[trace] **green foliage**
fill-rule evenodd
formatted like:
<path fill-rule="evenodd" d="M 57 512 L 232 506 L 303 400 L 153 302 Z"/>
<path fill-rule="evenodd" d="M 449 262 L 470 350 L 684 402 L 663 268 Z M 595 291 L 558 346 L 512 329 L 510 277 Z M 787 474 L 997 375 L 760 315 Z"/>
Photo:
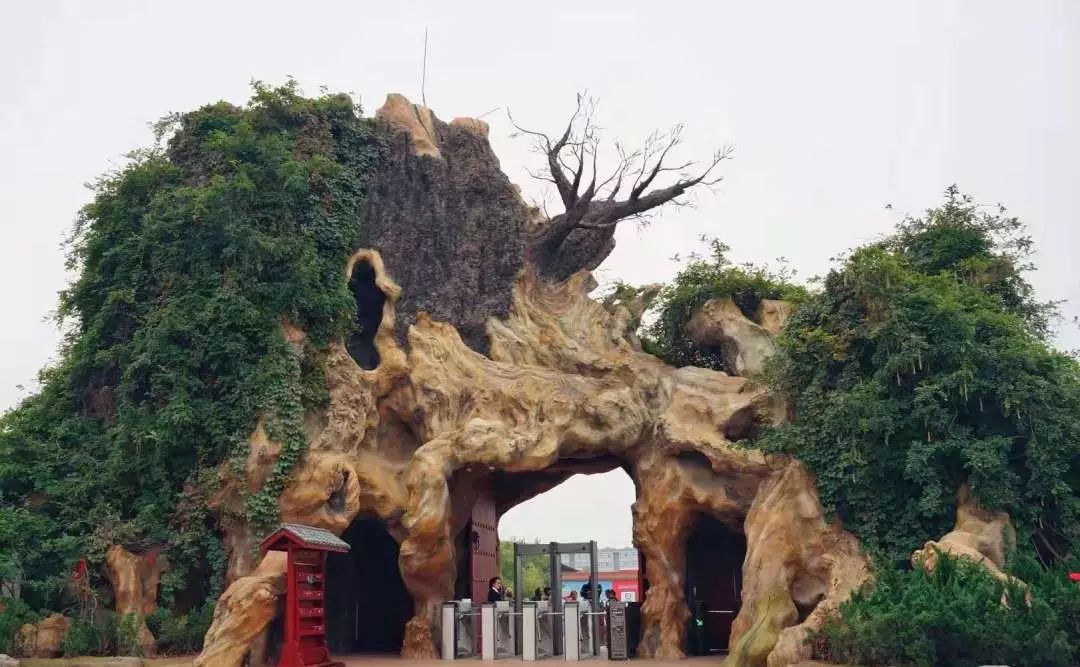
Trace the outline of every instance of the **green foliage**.
<path fill-rule="evenodd" d="M 905 221 L 892 238 L 858 249 L 825 278 L 823 291 L 810 297 L 793 315 L 781 337 L 771 373 L 773 386 L 789 398 L 798 418 L 792 423 L 769 431 L 754 447 L 797 455 L 816 475 L 822 502 L 869 545 L 902 560 L 928 536 L 941 535 L 952 525 L 957 487 L 967 481 L 984 505 L 1009 510 L 1024 535 L 1033 535 L 1044 553 L 1064 554 L 1080 533 L 1080 369 L 1074 359 L 1050 349 L 1043 339 L 1052 305 L 1034 303 L 1020 263 L 1030 246 L 1015 218 L 980 213 L 971 201 L 950 188 L 944 206 L 929 211 L 922 219 Z"/>
<path fill-rule="evenodd" d="M 63 652 L 65 656 L 87 656 L 115 654 L 117 645 L 118 617 L 114 612 L 107 610 L 99 610 L 91 616 L 74 618 L 63 643 Z"/>
<path fill-rule="evenodd" d="M 4 597 L 0 599 L 0 654 L 11 655 L 15 653 L 15 639 L 19 628 L 26 623 L 36 623 L 41 617 L 32 611 L 24 600 Z"/>
<path fill-rule="evenodd" d="M 515 595 L 525 599 L 532 599 L 537 588 L 542 589 L 550 585 L 549 571 L 550 567 L 548 557 L 541 555 L 523 557 L 521 590 L 514 590 Z M 514 542 L 508 541 L 501 541 L 499 545 L 499 575 L 505 585 L 512 588 L 514 581 Z"/>
<path fill-rule="evenodd" d="M 657 317 L 647 328 L 643 337 L 643 345 L 647 351 L 676 366 L 690 365 L 727 371 L 719 351 L 696 346 L 686 334 L 687 325 L 696 311 L 709 299 L 731 298 L 744 314 L 753 319 L 762 299 L 784 299 L 798 304 L 807 297 L 806 289 L 793 283 L 794 273 L 783 266 L 776 271 L 750 264 L 735 266 L 726 257 L 729 247 L 715 239 L 710 241 L 711 259 L 694 258 L 661 292 L 655 306 Z"/>
<path fill-rule="evenodd" d="M 282 454 L 263 490 L 247 499 L 247 515 L 263 530 L 276 522 L 276 499 L 304 448 L 303 413 L 326 399 L 321 348 L 350 328 L 354 306 L 341 270 L 356 244 L 367 179 L 382 150 L 374 125 L 358 116 L 358 108 L 343 94 L 306 99 L 292 82 L 275 89 L 256 83 L 250 104 L 242 108 L 222 102 L 162 121 L 157 130 L 169 142 L 132 154 L 130 164 L 94 183 L 94 200 L 82 211 L 70 243 L 69 265 L 79 276 L 61 296 L 59 312 L 68 333 L 57 365 L 42 372 L 40 392 L 0 419 L 0 577 L 21 580 L 37 606 L 60 607 L 64 582 L 74 560 L 85 555 L 96 566 L 111 542 L 133 549 L 165 544 L 174 570 L 165 580 L 165 596 L 197 586 L 205 596 L 217 592 L 223 562 L 215 520 L 206 510 L 221 462 L 245 457 L 247 437 L 262 416 L 269 436 L 282 443 Z M 280 335 L 283 320 L 308 332 L 308 347 L 297 352 Z M 188 580 L 194 572 L 213 573 L 195 582 Z"/>
<path fill-rule="evenodd" d="M 156 639 L 156 647 L 159 654 L 166 655 L 180 655 L 196 653 L 202 649 L 203 641 L 213 617 L 214 605 L 210 601 L 187 614 L 175 615 L 168 609 L 160 608 L 146 618 L 147 626 Z"/>
<path fill-rule="evenodd" d="M 143 651 L 139 641 L 140 618 L 138 614 L 131 613 L 120 616 L 116 625 L 115 642 L 115 648 L 117 655 L 143 657 Z"/>
<path fill-rule="evenodd" d="M 82 618 L 77 618 L 72 620 L 67 634 L 64 639 L 62 647 L 64 656 L 84 656 L 97 655 L 101 653 L 101 636 L 90 621 Z"/>
<path fill-rule="evenodd" d="M 1068 582 L 1065 570 L 1044 571 L 1034 563 L 1041 574 L 1029 581 L 1030 589 L 997 580 L 977 563 L 940 555 L 938 567 L 928 575 L 921 567 L 906 571 L 881 567 L 871 588 L 856 593 L 841 606 L 839 616 L 831 619 L 814 641 L 820 657 L 837 662 L 866 665 L 906 665 L 963 667 L 987 664 L 1006 664 L 1016 667 L 1061 667 L 1080 663 L 1080 627 L 1075 624 L 1080 595 L 1080 587 Z M 1024 601 L 1030 593 L 1030 605 Z"/>

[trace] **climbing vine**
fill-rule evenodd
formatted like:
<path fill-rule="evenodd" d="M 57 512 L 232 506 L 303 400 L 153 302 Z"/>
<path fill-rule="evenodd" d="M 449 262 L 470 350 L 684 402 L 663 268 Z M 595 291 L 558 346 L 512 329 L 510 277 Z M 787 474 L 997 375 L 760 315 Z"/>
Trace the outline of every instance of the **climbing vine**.
<path fill-rule="evenodd" d="M 1080 365 L 1045 342 L 1054 305 L 1037 302 L 1024 276 L 1032 248 L 1020 222 L 1002 209 L 987 211 L 951 187 L 943 205 L 902 223 L 892 237 L 857 249 L 824 279 L 823 287 L 796 310 L 780 338 L 772 374 L 774 388 L 788 397 L 796 415 L 794 422 L 768 432 L 754 447 L 797 455 L 816 475 L 822 502 L 869 545 L 902 562 L 929 536 L 940 536 L 952 527 L 956 489 L 966 481 L 986 506 L 1008 510 L 1020 529 L 1022 540 L 1046 559 L 1063 560 L 1080 535 Z"/>
<path fill-rule="evenodd" d="M 735 265 L 728 258 L 729 246 L 713 238 L 709 242 L 710 254 L 706 257 L 695 256 L 660 293 L 653 307 L 655 318 L 643 331 L 643 347 L 649 352 L 676 366 L 690 365 L 727 371 L 720 351 L 703 348 L 693 343 L 687 334 L 687 327 L 694 314 L 708 299 L 732 299 L 744 314 L 753 318 L 762 299 L 783 299 L 797 304 L 807 297 L 806 289 L 795 282 L 794 271 L 783 263 L 776 269 L 751 264 Z M 630 288 L 619 284 L 613 297 L 626 296 Z"/>
<path fill-rule="evenodd" d="M 242 469 L 248 437 L 261 417 L 269 437 L 281 445 L 281 454 L 263 488 L 245 499 L 247 518 L 260 530 L 277 522 L 276 500 L 305 447 L 304 413 L 327 401 L 322 349 L 351 329 L 355 307 L 342 273 L 348 257 L 356 248 L 367 182 L 384 148 L 376 129 L 347 95 L 325 94 L 309 99 L 291 82 L 275 88 L 256 82 L 250 103 L 242 107 L 220 102 L 159 122 L 157 144 L 132 154 L 127 165 L 95 182 L 93 201 L 82 210 L 69 243 L 69 265 L 79 276 L 60 297 L 59 317 L 68 332 L 57 364 L 41 373 L 41 390 L 0 420 L 0 579 L 21 581 L 25 599 L 38 608 L 61 608 L 69 602 L 65 586 L 72 563 L 83 556 L 99 565 L 108 544 L 120 543 L 133 550 L 165 545 L 173 567 L 164 582 L 162 595 L 195 604 L 220 590 L 223 561 L 215 516 L 208 508 L 223 462 Z M 308 342 L 296 348 L 281 335 L 286 322 L 305 330 Z"/>

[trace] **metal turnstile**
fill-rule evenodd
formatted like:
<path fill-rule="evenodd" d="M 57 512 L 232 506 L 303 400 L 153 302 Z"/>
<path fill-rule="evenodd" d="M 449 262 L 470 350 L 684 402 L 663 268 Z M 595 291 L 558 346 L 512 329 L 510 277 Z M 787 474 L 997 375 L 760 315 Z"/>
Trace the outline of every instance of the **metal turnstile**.
<path fill-rule="evenodd" d="M 442 604 L 440 620 L 441 628 L 441 653 L 444 660 L 475 657 L 476 651 L 475 618 L 482 613 L 474 608 L 470 599 L 446 602 Z"/>
<path fill-rule="evenodd" d="M 579 611 L 579 603 L 575 601 L 565 601 L 563 605 L 563 654 L 566 661 L 577 661 L 581 658 L 580 641 L 581 617 Z"/>
<path fill-rule="evenodd" d="M 555 617 L 558 612 L 551 611 L 551 604 L 547 601 L 524 601 L 522 609 L 522 633 L 521 637 L 522 657 L 523 661 L 533 661 L 554 656 L 555 638 Z"/>
<path fill-rule="evenodd" d="M 523 601 L 521 615 L 516 613 L 509 602 L 486 603 L 477 608 L 467 599 L 447 602 L 442 605 L 440 619 L 441 652 L 444 660 L 480 657 L 486 661 L 515 657 L 515 646 L 520 645 L 522 661 L 533 661 L 554 657 L 560 645 L 565 661 L 576 661 L 597 657 L 596 644 L 606 646 L 608 660 L 627 660 L 630 655 L 627 603 L 611 601 L 605 610 L 593 611 L 589 601 L 560 601 L 561 610 L 554 610 L 550 601 Z M 478 656 L 475 619 L 480 618 L 481 645 Z M 596 633 L 601 625 L 605 626 L 607 636 L 602 643 Z M 519 615 L 521 633 L 516 631 Z M 600 624 L 600 617 L 606 617 L 606 623 Z"/>
<path fill-rule="evenodd" d="M 589 600 L 583 599 L 578 602 L 578 621 L 579 659 L 596 657 L 601 643 L 599 639 L 600 618 L 607 613 L 601 610 L 595 611 Z"/>
<path fill-rule="evenodd" d="M 512 610 L 510 601 L 500 601 L 500 602 L 484 604 L 481 608 L 481 657 L 485 660 L 492 660 L 515 656 L 515 634 L 516 624 L 513 618 L 518 615 Z"/>

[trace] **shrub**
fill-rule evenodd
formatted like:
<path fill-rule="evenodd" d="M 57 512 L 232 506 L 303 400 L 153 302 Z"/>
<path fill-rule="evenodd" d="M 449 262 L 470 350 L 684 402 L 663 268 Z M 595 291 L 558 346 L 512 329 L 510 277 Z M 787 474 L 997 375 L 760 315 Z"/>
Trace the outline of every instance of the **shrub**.
<path fill-rule="evenodd" d="M 1070 632 L 1067 615 L 1057 604 L 1058 600 L 1043 587 L 1041 578 L 1030 589 L 1030 605 L 1024 603 L 1026 591 L 1021 585 L 1002 583 L 972 561 L 941 555 L 936 569 L 930 574 L 919 568 L 905 571 L 886 567 L 879 568 L 872 586 L 856 593 L 840 607 L 839 616 L 830 620 L 819 635 L 811 639 L 822 659 L 866 665 L 975 667 L 984 664 L 1007 664 L 1013 667 L 1065 667 L 1080 662 L 1080 646 L 1074 626 Z M 1065 590 L 1059 582 L 1052 589 Z M 1064 579 L 1063 571 L 1055 574 Z"/>
<path fill-rule="evenodd" d="M 69 657 L 76 656 L 99 655 L 103 650 L 103 636 L 90 620 L 80 618 L 73 619 L 63 643 L 63 655 Z"/>
<path fill-rule="evenodd" d="M 158 652 L 165 655 L 180 655 L 194 653 L 201 650 L 204 638 L 213 617 L 214 603 L 209 602 L 185 615 L 173 615 L 168 610 L 160 609 L 146 619 L 148 626 L 155 637 Z"/>
<path fill-rule="evenodd" d="M 118 618 L 116 613 L 110 610 L 97 610 L 92 613 L 82 616 L 73 618 L 67 635 L 63 644 L 63 652 L 66 657 L 83 656 L 101 656 L 112 655 L 116 653 L 117 640 Z"/>
<path fill-rule="evenodd" d="M 807 297 L 806 289 L 793 283 L 793 272 L 783 266 L 777 271 L 749 264 L 739 266 L 732 264 L 725 254 L 731 249 L 716 239 L 710 241 L 711 259 L 694 258 L 660 294 L 655 305 L 656 319 L 644 331 L 643 346 L 649 352 L 676 366 L 692 365 L 726 371 L 722 357 L 718 352 L 695 345 L 686 334 L 687 325 L 697 310 L 709 299 L 731 298 L 744 314 L 753 317 L 762 299 L 780 299 L 798 303 Z"/>
<path fill-rule="evenodd" d="M 116 628 L 116 651 L 118 655 L 131 656 L 142 656 L 143 652 L 139 640 L 140 618 L 138 614 L 131 613 L 120 616 Z"/>
<path fill-rule="evenodd" d="M 40 617 L 23 600 L 12 598 L 0 598 L 0 638 L 0 653 L 13 654 L 16 634 L 23 624 L 36 622 Z"/>

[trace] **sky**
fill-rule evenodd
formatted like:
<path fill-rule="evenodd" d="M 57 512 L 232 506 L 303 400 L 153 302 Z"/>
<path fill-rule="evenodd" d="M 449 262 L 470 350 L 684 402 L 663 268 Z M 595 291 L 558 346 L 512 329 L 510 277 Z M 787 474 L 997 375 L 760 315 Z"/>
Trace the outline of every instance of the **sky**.
<path fill-rule="evenodd" d="M 647 227 L 623 226 L 617 248 L 598 273 L 600 281 L 655 282 L 670 279 L 704 235 L 724 240 L 736 261 L 770 262 L 783 256 L 804 278 L 825 272 L 836 254 L 884 234 L 903 216 L 938 204 L 952 182 L 987 206 L 1001 202 L 1027 223 L 1039 249 L 1033 282 L 1041 299 L 1064 299 L 1067 318 L 1080 315 L 1080 273 L 1075 268 L 1080 232 L 1075 216 L 1080 136 L 1080 4 L 1072 0 L 994 1 L 642 2 L 319 2 L 143 2 L 4 2 L 0 17 L 0 410 L 14 405 L 34 389 L 37 370 L 54 359 L 60 333 L 51 320 L 57 293 L 70 281 L 61 244 L 89 193 L 82 184 L 123 163 L 123 154 L 151 142 L 149 123 L 169 112 L 188 110 L 219 99 L 244 103 L 253 78 L 275 84 L 293 76 L 307 92 L 350 91 L 371 114 L 390 91 L 420 98 L 425 28 L 429 32 L 425 100 L 440 118 L 484 114 L 504 170 L 533 199 L 544 194 L 524 171 L 537 163 L 525 140 L 512 137 L 506 109 L 524 126 L 556 130 L 564 124 L 581 89 L 598 99 L 603 137 L 633 144 L 658 128 L 685 123 L 683 159 L 706 159 L 718 145 L 732 144 L 735 158 L 721 165 L 722 183 L 693 197 L 696 207 L 669 210 Z M 504 535 L 555 540 L 595 539 L 611 546 L 629 543 L 631 482 L 617 472 L 575 479 L 507 514 L 499 528 Z M 1080 328 L 1063 323 L 1056 341 L 1063 348 L 1080 348 Z"/>

